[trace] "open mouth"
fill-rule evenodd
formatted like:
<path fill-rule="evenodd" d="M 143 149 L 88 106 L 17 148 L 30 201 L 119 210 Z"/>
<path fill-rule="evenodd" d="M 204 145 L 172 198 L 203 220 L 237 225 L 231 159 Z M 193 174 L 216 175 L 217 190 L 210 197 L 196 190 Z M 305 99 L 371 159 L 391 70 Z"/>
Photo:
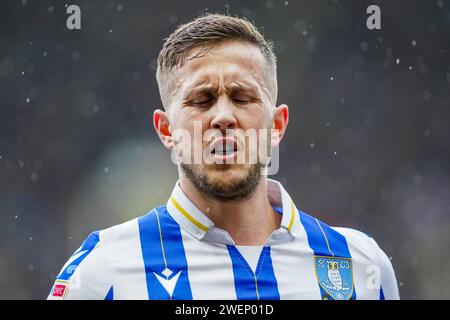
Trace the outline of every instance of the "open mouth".
<path fill-rule="evenodd" d="M 220 138 L 216 140 L 215 140 L 211 146 L 211 153 L 215 159 L 222 160 L 226 160 L 234 158 L 236 156 L 239 149 L 239 145 L 237 141 L 235 139 L 231 138 Z"/>

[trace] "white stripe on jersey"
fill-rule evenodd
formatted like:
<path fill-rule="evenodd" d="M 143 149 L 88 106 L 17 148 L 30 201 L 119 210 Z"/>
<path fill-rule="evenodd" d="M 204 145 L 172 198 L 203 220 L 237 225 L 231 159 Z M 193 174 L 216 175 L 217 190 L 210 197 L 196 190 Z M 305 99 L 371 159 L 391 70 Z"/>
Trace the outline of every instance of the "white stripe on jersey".
<path fill-rule="evenodd" d="M 147 300 L 148 296 L 146 282 L 145 269 L 144 269 L 137 219 L 135 219 L 100 232 L 100 237 L 103 242 L 110 245 L 105 245 L 106 256 L 108 256 L 110 268 L 115 276 L 113 280 L 114 294 L 114 299 L 124 299 Z"/>
<path fill-rule="evenodd" d="M 233 271 L 230 257 L 226 245 L 219 243 L 204 243 L 199 241 L 183 230 L 181 230 L 182 237 L 189 269 L 188 273 L 194 301 L 195 300 L 217 300 L 221 299 L 236 300 L 236 293 L 233 278 Z"/>
<path fill-rule="evenodd" d="M 297 222 L 293 227 L 299 231 L 299 237 L 285 243 L 281 246 L 276 246 L 272 247 L 272 259 L 274 271 L 278 282 L 278 286 L 280 295 L 280 299 L 289 300 L 303 300 L 322 299 L 315 274 L 314 259 L 314 252 L 308 245 L 306 232 L 301 224 Z"/>
<path fill-rule="evenodd" d="M 240 246 L 236 245 L 236 247 L 240 253 L 244 258 L 247 262 L 251 268 L 253 272 L 256 272 L 256 270 L 263 246 Z"/>

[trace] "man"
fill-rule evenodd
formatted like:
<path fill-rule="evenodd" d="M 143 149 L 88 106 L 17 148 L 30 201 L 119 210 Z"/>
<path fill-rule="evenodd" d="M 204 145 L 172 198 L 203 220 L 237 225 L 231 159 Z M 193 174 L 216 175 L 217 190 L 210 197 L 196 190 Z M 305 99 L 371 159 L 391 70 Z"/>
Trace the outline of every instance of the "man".
<path fill-rule="evenodd" d="M 203 16 L 178 28 L 166 41 L 158 59 L 157 79 L 164 110 L 154 111 L 154 127 L 164 146 L 173 151 L 178 164 L 179 179 L 166 205 L 154 209 L 144 216 L 99 232 L 92 233 L 63 267 L 49 295 L 50 299 L 336 299 L 399 299 L 395 276 L 390 261 L 372 238 L 355 230 L 331 227 L 298 209 L 282 185 L 266 176 L 272 149 L 279 145 L 288 124 L 288 106 L 275 106 L 277 96 L 276 59 L 271 46 L 250 22 L 241 18 L 212 14 Z M 258 132 L 258 139 L 250 139 L 248 132 Z M 257 154 L 259 159 L 250 162 L 251 156 Z"/>

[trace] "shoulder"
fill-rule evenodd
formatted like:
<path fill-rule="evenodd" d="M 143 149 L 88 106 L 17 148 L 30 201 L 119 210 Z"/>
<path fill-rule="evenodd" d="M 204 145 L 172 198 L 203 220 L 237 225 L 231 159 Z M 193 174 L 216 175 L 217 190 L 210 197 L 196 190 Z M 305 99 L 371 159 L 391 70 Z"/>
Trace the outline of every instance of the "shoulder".
<path fill-rule="evenodd" d="M 48 298 L 53 300 L 66 299 L 97 299 L 99 294 L 104 296 L 104 292 L 106 289 L 104 281 L 105 277 L 103 274 L 106 265 L 105 258 L 102 248 L 99 231 L 95 231 L 88 235 L 81 245 L 72 255 L 63 266 L 60 272 L 57 276 Z"/>
<path fill-rule="evenodd" d="M 90 233 L 85 239 L 80 246 L 72 255 L 62 267 L 50 292 L 49 299 L 102 299 L 107 296 L 112 287 L 114 275 L 114 267 L 118 261 L 125 261 L 131 254 L 139 255 L 140 243 L 139 220 L 143 217 L 133 219 L 111 227 Z M 153 214 L 150 210 L 144 217 Z"/>
<path fill-rule="evenodd" d="M 372 275 L 380 290 L 380 298 L 385 299 L 399 299 L 399 295 L 396 277 L 391 260 L 372 237 L 362 232 L 355 229 L 343 227 L 332 227 L 323 222 L 300 211 L 301 218 L 305 229 L 313 229 L 316 225 L 315 237 L 318 239 L 311 238 L 319 244 L 317 246 L 320 250 L 320 243 L 322 236 L 328 239 L 324 241 L 329 250 L 336 252 L 340 250 L 338 256 L 350 256 L 354 264 L 360 269 L 364 269 L 368 276 Z M 325 247 L 324 243 L 321 247 Z"/>
<path fill-rule="evenodd" d="M 366 259 L 370 260 L 374 265 L 378 265 L 382 270 L 389 270 L 393 269 L 392 265 L 391 260 L 385 252 L 381 248 L 375 240 L 375 239 L 365 233 L 355 229 L 343 227 L 333 227 L 333 229 L 342 234 L 346 238 L 350 251 L 354 252 L 355 255 L 363 256 Z"/>
<path fill-rule="evenodd" d="M 342 228 L 333 228 L 337 231 L 344 235 L 353 254 L 357 258 L 357 262 L 361 263 L 367 266 L 366 273 L 374 278 L 376 283 L 380 286 L 380 299 L 400 299 L 396 276 L 391 260 L 385 252 L 380 247 L 376 241 L 371 237 L 362 232 L 353 229 L 340 227 Z"/>
<path fill-rule="evenodd" d="M 167 208 L 163 205 L 150 210 L 146 213 L 138 217 L 120 224 L 115 225 L 111 227 L 98 231 L 99 236 L 99 240 L 103 249 L 114 249 L 115 246 L 135 240 L 139 237 L 141 231 L 142 225 L 146 220 L 151 219 L 149 220 L 156 219 L 156 212 L 163 212 Z"/>
<path fill-rule="evenodd" d="M 153 219 L 156 215 L 156 210 L 165 210 L 165 206 L 160 206 L 160 207 L 152 209 L 141 216 L 124 222 L 101 230 L 92 232 L 84 241 L 79 249 L 75 253 L 79 252 L 81 250 L 91 250 L 92 254 L 103 255 L 107 255 L 116 249 L 117 246 L 123 247 L 122 245 L 138 239 L 140 235 L 140 224 L 147 219 Z"/>
<path fill-rule="evenodd" d="M 379 258 L 377 257 L 380 253 L 381 249 L 373 238 L 367 234 L 361 231 L 352 228 L 342 227 L 330 227 L 344 236 L 346 240 L 350 250 L 354 251 L 356 250 L 364 253 L 366 257 L 373 261 L 373 262 L 377 262 Z"/>
<path fill-rule="evenodd" d="M 102 230 L 98 231 L 99 236 L 99 240 L 102 248 L 106 248 L 114 245 L 130 238 L 135 237 L 138 230 L 138 218 L 134 218 L 134 219 L 118 224 Z"/>
<path fill-rule="evenodd" d="M 302 211 L 299 211 L 301 221 L 309 238 L 316 241 L 319 248 L 321 243 L 333 251 L 333 247 L 342 247 L 346 247 L 344 251 L 353 256 L 353 252 L 358 255 L 363 255 L 365 260 L 369 260 L 376 264 L 380 260 L 379 255 L 384 253 L 372 237 L 365 233 L 355 229 L 344 227 L 334 227 Z"/>

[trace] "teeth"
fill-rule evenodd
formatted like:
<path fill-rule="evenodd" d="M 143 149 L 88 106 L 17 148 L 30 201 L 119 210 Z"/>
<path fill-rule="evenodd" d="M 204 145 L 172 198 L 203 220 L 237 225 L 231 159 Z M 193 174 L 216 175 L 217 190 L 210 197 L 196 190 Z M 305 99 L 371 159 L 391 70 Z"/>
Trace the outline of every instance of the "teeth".
<path fill-rule="evenodd" d="M 230 154 L 234 152 L 234 143 L 226 143 L 225 145 L 223 144 L 219 144 L 215 149 L 215 153 L 218 154 Z"/>

